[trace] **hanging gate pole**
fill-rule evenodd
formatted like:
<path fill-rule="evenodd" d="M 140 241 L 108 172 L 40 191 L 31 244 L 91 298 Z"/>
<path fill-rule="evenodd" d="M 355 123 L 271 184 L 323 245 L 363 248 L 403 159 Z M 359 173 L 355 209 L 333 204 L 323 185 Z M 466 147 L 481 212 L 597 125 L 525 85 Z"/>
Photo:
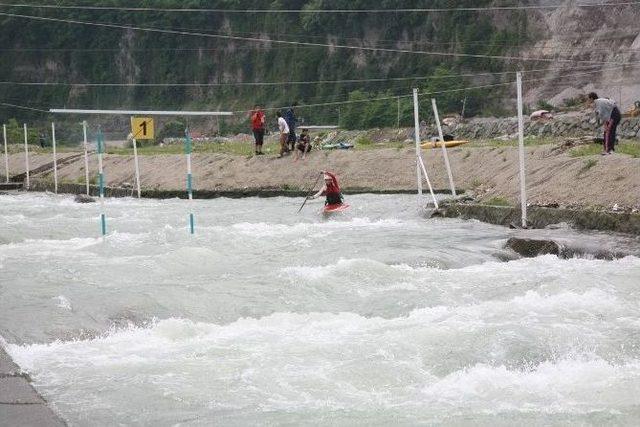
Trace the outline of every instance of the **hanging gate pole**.
<path fill-rule="evenodd" d="M 55 123 L 53 122 L 51 123 L 52 139 L 53 161 L 54 184 L 54 193 L 57 194 L 58 192 L 58 182 L 57 165 L 56 144 L 56 140 Z"/>
<path fill-rule="evenodd" d="M 7 125 L 3 124 L 3 129 L 4 145 L 5 165 L 6 183 L 9 183 L 10 180 L 9 175 L 9 162 L 8 158 L 7 139 L 6 126 Z"/>
<path fill-rule="evenodd" d="M 85 172 L 86 194 L 90 195 L 89 171 L 88 149 L 87 134 L 87 122 L 83 120 L 83 138 L 84 136 L 83 142 L 84 150 Z"/>
<path fill-rule="evenodd" d="M 188 128 L 185 131 L 185 143 L 184 150 L 186 158 L 187 168 L 187 189 L 189 204 L 189 226 L 190 234 L 194 234 L 194 224 L 193 201 L 193 190 L 192 165 L 191 161 L 192 147 L 192 141 Z"/>
<path fill-rule="evenodd" d="M 30 185 L 29 162 L 28 138 L 27 131 L 27 125 L 25 122 L 23 126 L 24 132 L 24 136 L 25 158 L 25 168 L 26 172 L 25 183 L 25 189 L 29 189 Z"/>
<path fill-rule="evenodd" d="M 522 227 L 527 227 L 527 201 L 525 179 L 525 162 L 524 139 L 523 109 L 522 88 L 522 77 L 520 72 L 517 72 L 517 87 L 518 121 L 518 131 L 519 153 L 519 168 L 520 186 L 522 222 Z"/>
<path fill-rule="evenodd" d="M 97 135 L 98 170 L 99 192 L 101 214 L 100 212 L 101 232 L 104 237 L 106 234 L 106 216 L 104 208 L 105 185 L 105 181 L 103 169 L 103 154 L 105 150 L 104 137 L 100 128 Z"/>

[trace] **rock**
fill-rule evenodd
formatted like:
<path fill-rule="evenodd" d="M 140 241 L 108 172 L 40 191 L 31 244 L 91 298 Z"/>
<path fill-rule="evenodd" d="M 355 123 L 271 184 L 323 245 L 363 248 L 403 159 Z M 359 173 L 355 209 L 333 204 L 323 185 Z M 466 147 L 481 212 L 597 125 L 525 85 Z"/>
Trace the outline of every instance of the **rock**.
<path fill-rule="evenodd" d="M 524 257 L 534 257 L 548 254 L 559 255 L 561 250 L 560 246 L 556 242 L 549 240 L 539 240 L 513 237 L 508 240 L 505 247 L 509 248 Z"/>
<path fill-rule="evenodd" d="M 95 201 L 96 200 L 92 197 L 84 194 L 79 194 L 74 197 L 74 202 L 79 203 L 94 203 Z"/>

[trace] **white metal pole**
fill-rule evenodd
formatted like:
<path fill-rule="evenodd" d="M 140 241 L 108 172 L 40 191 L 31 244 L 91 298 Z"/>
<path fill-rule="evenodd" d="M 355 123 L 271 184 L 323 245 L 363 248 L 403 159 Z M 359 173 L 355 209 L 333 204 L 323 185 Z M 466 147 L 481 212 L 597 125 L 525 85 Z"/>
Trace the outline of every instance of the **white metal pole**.
<path fill-rule="evenodd" d="M 138 157 L 137 148 L 137 144 L 136 137 L 132 139 L 134 154 L 135 178 L 138 198 L 142 197 L 141 196 L 140 174 Z"/>
<path fill-rule="evenodd" d="M 193 189 L 192 166 L 191 156 L 192 152 L 192 141 L 190 136 L 189 129 L 185 129 L 185 152 L 187 164 L 187 188 L 189 204 L 189 226 L 190 234 L 194 234 L 194 223 L 193 200 Z"/>
<path fill-rule="evenodd" d="M 100 210 L 101 227 L 101 231 L 103 238 L 106 234 L 106 216 L 104 207 L 105 185 L 105 181 L 103 169 L 103 154 L 105 150 L 104 137 L 101 129 L 99 129 L 97 136 L 98 169 L 98 184 L 99 188 Z"/>
<path fill-rule="evenodd" d="M 443 133 L 439 117 L 436 100 L 433 97 L 431 100 L 436 123 L 439 136 L 444 159 L 449 181 L 451 191 L 453 196 L 456 196 L 456 192 L 449 160 L 447 150 L 445 146 Z"/>
<path fill-rule="evenodd" d="M 140 185 L 140 163 L 138 163 L 138 141 L 136 141 L 137 132 L 132 134 L 131 142 L 133 143 L 133 165 L 135 170 L 136 176 L 136 188 L 138 191 L 138 200 L 141 196 Z M 135 118 L 131 115 L 131 128 L 133 132 L 133 119 Z"/>
<path fill-rule="evenodd" d="M 419 184 L 419 194 L 422 195 L 422 183 L 421 172 L 424 173 L 425 180 L 427 181 L 428 187 L 434 203 L 434 207 L 438 208 L 438 203 L 435 195 L 424 163 L 422 157 L 420 142 L 419 108 L 418 99 L 418 90 L 413 88 L 414 112 L 415 140 L 416 142 L 416 154 L 417 172 Z"/>
<path fill-rule="evenodd" d="M 418 196 L 422 196 L 422 179 L 420 166 L 419 162 L 421 154 L 420 151 L 421 150 L 420 143 L 419 116 L 418 91 L 415 87 L 413 90 L 414 114 L 414 125 L 415 129 L 414 134 L 415 145 L 416 155 L 416 166 L 417 180 Z M 420 197 L 418 199 L 420 203 Z"/>
<path fill-rule="evenodd" d="M 399 130 L 400 126 L 400 97 L 398 97 L 397 100 L 397 127 Z"/>
<path fill-rule="evenodd" d="M 521 203 L 522 223 L 522 227 L 527 227 L 527 202 L 525 180 L 525 162 L 524 139 L 523 109 L 522 88 L 522 79 L 521 72 L 517 72 L 517 81 L 518 127 L 519 155 L 519 159 L 520 167 L 519 167 Z"/>
<path fill-rule="evenodd" d="M 26 172 L 25 187 L 27 189 L 29 189 L 30 185 L 29 164 L 28 138 L 27 131 L 27 125 L 25 122 L 23 126 L 24 130 L 24 134 L 25 156 L 25 168 Z"/>
<path fill-rule="evenodd" d="M 6 125 L 3 124 L 3 129 L 4 145 L 5 165 L 6 183 L 9 183 L 10 180 L 9 175 L 9 166 L 8 155 L 7 140 Z"/>
<path fill-rule="evenodd" d="M 85 173 L 86 193 L 88 195 L 90 195 L 89 172 L 88 148 L 87 135 L 87 122 L 83 120 L 83 125 L 84 147 L 84 151 L 85 169 Z"/>
<path fill-rule="evenodd" d="M 57 195 L 58 191 L 58 183 L 57 164 L 56 145 L 56 141 L 55 124 L 53 121 L 51 124 L 52 138 L 53 160 L 54 183 L 54 191 Z"/>
<path fill-rule="evenodd" d="M 428 176 L 425 165 L 423 161 L 422 157 L 419 157 L 419 163 L 421 168 L 423 172 L 434 203 L 435 208 L 438 209 L 439 205 L 435 196 L 432 185 Z"/>

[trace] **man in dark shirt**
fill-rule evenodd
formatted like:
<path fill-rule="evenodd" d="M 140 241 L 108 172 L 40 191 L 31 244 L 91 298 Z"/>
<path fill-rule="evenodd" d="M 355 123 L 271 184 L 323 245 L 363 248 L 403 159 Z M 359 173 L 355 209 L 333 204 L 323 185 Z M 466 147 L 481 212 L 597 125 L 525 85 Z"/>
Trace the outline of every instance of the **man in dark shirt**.
<path fill-rule="evenodd" d="M 289 135 L 287 141 L 287 143 L 289 150 L 294 150 L 296 142 L 296 135 L 295 130 L 297 122 L 298 121 L 295 115 L 294 109 L 297 105 L 297 103 L 293 103 L 291 107 L 284 112 L 283 116 L 289 128 Z"/>

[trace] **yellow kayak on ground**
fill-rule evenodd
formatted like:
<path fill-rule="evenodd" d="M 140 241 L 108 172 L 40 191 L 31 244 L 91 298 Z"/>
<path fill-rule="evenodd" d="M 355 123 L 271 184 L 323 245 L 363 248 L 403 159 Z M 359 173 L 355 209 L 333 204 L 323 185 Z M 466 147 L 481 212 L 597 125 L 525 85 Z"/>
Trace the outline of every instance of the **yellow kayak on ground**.
<path fill-rule="evenodd" d="M 456 147 L 471 142 L 468 140 L 454 140 L 450 141 L 445 141 L 444 144 L 445 147 L 448 148 Z M 421 144 L 421 147 L 424 149 L 440 148 L 443 142 L 439 141 L 434 141 L 436 142 L 426 142 Z"/>

